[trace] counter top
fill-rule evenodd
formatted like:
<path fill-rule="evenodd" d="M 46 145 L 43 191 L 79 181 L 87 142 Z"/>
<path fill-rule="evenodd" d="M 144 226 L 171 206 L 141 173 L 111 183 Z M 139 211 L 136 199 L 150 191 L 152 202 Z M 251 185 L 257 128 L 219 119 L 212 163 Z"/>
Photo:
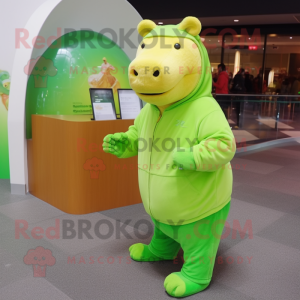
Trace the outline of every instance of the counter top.
<path fill-rule="evenodd" d="M 93 115 L 37 115 L 40 116 L 50 118 L 62 120 L 66 121 L 79 122 L 86 122 L 91 121 L 91 118 L 93 118 Z"/>

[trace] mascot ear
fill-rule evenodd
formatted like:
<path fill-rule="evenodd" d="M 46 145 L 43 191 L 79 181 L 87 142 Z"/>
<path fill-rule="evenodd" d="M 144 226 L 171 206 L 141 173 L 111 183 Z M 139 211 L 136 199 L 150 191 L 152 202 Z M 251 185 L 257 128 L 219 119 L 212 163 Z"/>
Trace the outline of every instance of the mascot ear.
<path fill-rule="evenodd" d="M 137 29 L 139 34 L 143 37 L 144 37 L 151 31 L 156 27 L 156 25 L 153 21 L 149 20 L 146 20 L 148 19 L 142 21 L 138 24 Z"/>
<path fill-rule="evenodd" d="M 178 25 L 178 29 L 183 30 L 187 32 L 193 36 L 198 36 L 201 31 L 202 26 L 198 18 L 194 17 L 187 17 L 182 20 L 182 22 Z"/>

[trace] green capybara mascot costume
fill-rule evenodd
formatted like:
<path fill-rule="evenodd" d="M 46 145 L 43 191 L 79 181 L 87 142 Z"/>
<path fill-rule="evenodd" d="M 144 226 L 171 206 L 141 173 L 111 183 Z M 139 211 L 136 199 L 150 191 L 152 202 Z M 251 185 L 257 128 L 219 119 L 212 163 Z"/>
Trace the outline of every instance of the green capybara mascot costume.
<path fill-rule="evenodd" d="M 143 39 L 138 49 L 136 57 L 129 66 L 129 78 L 131 87 L 141 99 L 147 103 L 127 132 L 107 135 L 104 139 L 103 148 L 105 152 L 113 154 L 120 158 L 126 158 L 138 155 L 138 174 L 140 191 L 145 210 L 151 217 L 155 225 L 152 239 L 149 245 L 140 243 L 132 245 L 129 249 L 131 258 L 136 261 L 150 261 L 173 260 L 181 247 L 184 252 L 184 263 L 180 272 L 173 273 L 166 277 L 164 286 L 168 294 L 175 297 L 185 297 L 199 292 L 207 288 L 211 280 L 217 251 L 225 222 L 230 208 L 232 185 L 232 172 L 230 162 L 235 153 L 235 144 L 234 137 L 222 110 L 211 94 L 212 84 L 211 68 L 207 52 L 199 36 L 201 25 L 196 17 L 186 17 L 179 25 L 158 26 L 150 20 L 144 20 L 139 23 L 138 30 Z"/>

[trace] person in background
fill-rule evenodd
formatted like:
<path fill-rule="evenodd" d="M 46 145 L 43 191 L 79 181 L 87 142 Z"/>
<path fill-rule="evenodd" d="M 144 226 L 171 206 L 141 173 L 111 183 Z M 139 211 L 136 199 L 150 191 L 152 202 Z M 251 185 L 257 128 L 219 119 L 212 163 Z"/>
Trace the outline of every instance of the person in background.
<path fill-rule="evenodd" d="M 229 77 L 228 87 L 229 91 L 231 91 L 233 83 L 233 74 L 234 73 L 230 72 L 228 73 Z"/>
<path fill-rule="evenodd" d="M 246 85 L 246 89 L 248 94 L 251 93 L 251 94 L 255 94 L 254 85 L 254 75 L 250 74 L 252 75 L 249 75 L 249 81 L 251 82 L 251 86 L 248 86 L 248 82 Z M 253 115 L 257 115 L 258 113 L 258 106 L 259 108 L 258 102 L 254 101 L 252 102 L 253 106 L 252 104 L 253 110 Z M 257 100 L 257 97 L 255 97 L 251 96 L 250 99 L 255 100 Z"/>
<path fill-rule="evenodd" d="M 216 94 L 227 94 L 229 93 L 228 89 L 228 85 L 229 77 L 227 72 L 226 71 L 226 66 L 222 63 L 218 65 L 218 78 L 216 82 L 213 82 L 213 85 L 216 89 Z"/>
<path fill-rule="evenodd" d="M 229 77 L 227 72 L 226 71 L 226 66 L 222 63 L 218 65 L 218 74 L 219 74 L 218 78 L 216 82 L 213 81 L 213 85 L 215 89 L 216 94 L 227 94 L 229 93 L 228 86 Z M 217 96 L 215 100 L 219 100 L 220 107 L 221 107 L 225 115 L 227 120 L 229 119 L 229 113 L 231 102 L 228 97 L 224 96 Z"/>
<path fill-rule="evenodd" d="M 235 76 L 233 80 L 233 82 L 232 93 L 239 94 L 244 94 L 246 92 L 245 81 L 245 71 L 242 67 L 237 74 Z"/>
<path fill-rule="evenodd" d="M 232 93 L 237 94 L 244 94 L 246 93 L 245 80 L 245 71 L 242 67 L 234 77 L 233 82 Z M 235 101 L 236 116 L 237 122 L 236 120 L 236 125 L 234 128 L 238 129 L 240 126 L 240 118 L 241 108 L 241 104 L 242 98 L 241 101 Z M 238 100 L 237 97 L 236 100 Z"/>
<path fill-rule="evenodd" d="M 267 89 L 267 83 L 265 79 L 264 78 L 262 90 L 261 89 L 261 84 L 263 73 L 261 68 L 259 72 L 259 73 L 255 79 L 253 81 L 253 87 L 255 94 L 259 94 L 263 93 L 262 94 L 266 93 Z"/>
<path fill-rule="evenodd" d="M 254 79 L 254 75 L 251 74 L 249 77 L 251 81 L 252 87 L 252 89 L 251 87 L 253 94 L 254 92 L 253 85 Z"/>
<path fill-rule="evenodd" d="M 281 90 L 281 88 L 284 77 L 282 74 L 279 74 L 276 82 L 275 91 L 277 94 L 280 94 Z"/>
<path fill-rule="evenodd" d="M 246 93 L 248 94 L 252 94 L 254 93 L 253 86 L 253 79 L 254 79 L 253 75 L 250 75 L 249 72 L 246 72 L 245 75 L 245 83 Z M 253 98 L 248 96 L 243 99 L 246 101 L 251 99 Z M 254 105 L 256 109 L 256 105 L 254 101 L 253 106 L 254 108 Z"/>
<path fill-rule="evenodd" d="M 213 83 L 217 82 L 218 77 L 218 73 L 216 72 L 214 73 L 213 74 L 213 78 L 212 76 L 213 80 Z"/>
<path fill-rule="evenodd" d="M 283 95 L 288 95 L 290 94 L 291 86 L 290 78 L 288 77 L 284 78 L 284 79 L 281 86 L 280 94 Z"/>
<path fill-rule="evenodd" d="M 290 95 L 298 95 L 298 94 L 300 90 L 300 83 L 297 77 L 295 75 L 293 78 L 292 76 L 291 83 Z"/>
<path fill-rule="evenodd" d="M 250 74 L 247 71 L 245 74 L 245 86 L 247 94 L 252 94 L 253 92 L 253 82 L 252 82 Z"/>

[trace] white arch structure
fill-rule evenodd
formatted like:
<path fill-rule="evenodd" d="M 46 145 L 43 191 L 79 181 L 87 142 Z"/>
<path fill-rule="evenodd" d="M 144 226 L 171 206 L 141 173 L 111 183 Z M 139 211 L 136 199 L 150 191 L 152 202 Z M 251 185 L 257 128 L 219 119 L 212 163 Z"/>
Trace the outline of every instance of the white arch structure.
<path fill-rule="evenodd" d="M 10 174 L 11 190 L 12 194 L 25 194 L 28 190 L 27 146 L 25 122 L 25 103 L 28 75 L 25 74 L 24 68 L 31 58 L 35 58 L 43 54 L 47 47 L 47 45 L 39 49 L 41 43 L 41 39 L 32 42 L 34 37 L 40 36 L 47 41 L 49 37 L 54 36 L 58 39 L 57 30 L 60 27 L 63 35 L 66 29 L 78 30 L 85 29 L 90 29 L 98 33 L 105 28 L 110 28 L 107 32 L 102 33 L 112 40 L 112 36 L 109 30 L 114 31 L 117 35 L 117 43 L 123 50 L 131 60 L 135 57 L 136 49 L 139 40 L 137 30 L 133 31 L 129 38 L 134 43 L 134 47 L 122 39 L 122 32 L 126 34 L 131 30 L 135 29 L 142 18 L 127 0 L 83 0 L 79 1 L 69 0 L 48 0 L 41 5 L 32 15 L 24 28 L 25 34 L 28 33 L 27 43 L 29 44 L 29 48 L 24 46 L 21 42 L 20 48 L 16 50 L 13 66 L 8 117 L 9 152 L 10 162 Z"/>

